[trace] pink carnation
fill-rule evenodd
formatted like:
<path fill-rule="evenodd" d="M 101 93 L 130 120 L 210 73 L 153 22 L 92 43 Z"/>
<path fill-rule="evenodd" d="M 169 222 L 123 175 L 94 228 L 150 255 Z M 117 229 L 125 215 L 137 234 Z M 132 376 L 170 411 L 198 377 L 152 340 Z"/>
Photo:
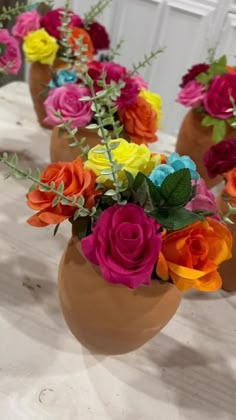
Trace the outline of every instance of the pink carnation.
<path fill-rule="evenodd" d="M 84 127 L 90 122 L 92 118 L 91 103 L 87 102 L 80 101 L 80 97 L 81 98 L 85 96 L 90 96 L 89 90 L 85 87 L 80 87 L 74 84 L 65 84 L 65 85 L 51 90 L 48 97 L 44 103 L 47 116 L 45 119 L 45 123 L 54 126 L 58 125 L 62 122 L 59 118 L 54 115 L 53 111 L 60 111 L 62 117 L 65 121 L 72 120 L 71 128 L 79 128 Z"/>
<path fill-rule="evenodd" d="M 17 17 L 16 22 L 12 29 L 12 33 L 16 38 L 21 40 L 30 32 L 35 31 L 40 28 L 40 15 L 34 10 L 35 11 L 30 11 L 22 13 L 22 14 Z"/>
<path fill-rule="evenodd" d="M 187 107 L 196 107 L 200 105 L 205 95 L 204 87 L 199 83 L 193 80 L 193 81 L 188 82 L 185 86 L 179 93 L 176 101 L 181 104 Z"/>
<path fill-rule="evenodd" d="M 143 284 L 150 285 L 153 270 L 161 249 L 161 235 L 159 232 L 160 225 L 155 222 L 151 217 L 147 216 L 142 208 L 134 204 L 127 204 L 123 206 L 115 204 L 101 213 L 93 230 L 92 234 L 82 239 L 81 244 L 82 251 L 86 259 L 91 263 L 99 266 L 103 277 L 108 282 L 114 284 L 122 284 L 130 288 L 136 288 Z"/>
<path fill-rule="evenodd" d="M 0 31 L 0 43 L 4 45 L 5 47 L 4 53 L 0 55 L 0 68 L 5 70 L 7 74 L 8 73 L 13 74 L 17 74 L 21 66 L 21 56 L 20 52 L 19 45 L 16 39 L 9 34 L 8 30 L 4 29 L 3 29 L 1 30 Z"/>

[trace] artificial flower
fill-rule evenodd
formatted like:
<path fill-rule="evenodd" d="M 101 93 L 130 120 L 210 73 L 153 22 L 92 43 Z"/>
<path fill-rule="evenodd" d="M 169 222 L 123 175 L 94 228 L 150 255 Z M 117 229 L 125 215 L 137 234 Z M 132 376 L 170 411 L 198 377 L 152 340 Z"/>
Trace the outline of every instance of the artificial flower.
<path fill-rule="evenodd" d="M 131 77 L 136 81 L 136 82 L 140 89 L 147 89 L 147 83 L 145 81 L 140 75 L 136 74 L 137 75 Z"/>
<path fill-rule="evenodd" d="M 182 291 L 185 291 L 192 288 L 205 292 L 214 291 L 220 288 L 222 283 L 221 278 L 217 270 L 219 265 L 231 257 L 232 241 L 232 237 L 226 226 L 217 221 L 212 218 L 208 218 L 204 221 L 196 222 L 180 230 L 164 235 L 161 252 L 163 256 L 157 262 L 157 274 L 166 279 L 170 277 L 177 288 Z M 163 259 L 166 264 L 163 266 Z M 165 273 L 167 267 L 168 271 Z"/>
<path fill-rule="evenodd" d="M 119 110 L 119 116 L 120 120 L 124 127 L 125 131 L 133 143 L 142 144 L 155 142 L 157 139 L 156 133 L 157 125 L 157 115 L 150 104 L 145 100 L 138 96 L 135 103 L 129 107 L 125 107 Z"/>
<path fill-rule="evenodd" d="M 23 46 L 23 50 L 25 54 L 27 61 L 32 62 L 39 62 L 45 64 L 51 65 L 54 61 L 58 50 L 58 45 L 56 39 L 51 36 L 43 29 L 40 29 L 34 32 L 30 32 L 24 39 Z"/>
<path fill-rule="evenodd" d="M 124 83 L 125 83 L 124 87 L 121 89 L 119 97 L 117 99 L 117 105 L 119 110 L 123 108 L 128 107 L 134 104 L 135 104 L 138 95 L 140 90 L 139 84 L 137 83 L 135 78 L 130 77 L 126 76 L 124 79 Z"/>
<path fill-rule="evenodd" d="M 136 176 L 138 172 L 146 173 L 149 164 L 150 158 L 150 152 L 148 148 L 144 145 L 139 146 L 133 143 L 129 143 L 125 140 L 121 138 L 110 141 L 110 144 L 119 143 L 119 144 L 116 148 L 112 150 L 112 158 L 119 164 L 124 165 L 122 171 L 118 172 L 119 179 L 124 179 L 125 177 L 123 170 L 130 172 L 134 176 Z M 98 183 L 105 183 L 109 179 L 109 175 L 102 175 L 101 171 L 106 169 L 110 169 L 109 161 L 105 154 L 101 153 L 97 153 L 97 149 L 104 149 L 104 153 L 106 150 L 105 146 L 100 144 L 89 150 L 88 156 L 88 160 L 84 163 L 84 167 L 92 170 L 96 174 Z"/>
<path fill-rule="evenodd" d="M 193 65 L 183 77 L 180 86 L 182 88 L 184 88 L 186 84 L 195 79 L 196 79 L 196 77 L 202 73 L 206 73 L 209 68 L 209 65 L 205 63 L 201 63 L 199 64 Z"/>
<path fill-rule="evenodd" d="M 236 167 L 235 167 L 228 171 L 229 172 L 224 173 L 225 184 L 224 189 L 224 193 L 225 193 L 230 197 L 231 201 L 231 203 L 236 203 Z"/>
<path fill-rule="evenodd" d="M 139 94 L 139 96 L 142 98 L 151 105 L 157 116 L 157 127 L 159 128 L 161 127 L 162 111 L 162 103 L 160 95 L 144 89 L 143 88 Z"/>
<path fill-rule="evenodd" d="M 53 111 L 60 111 L 62 116 L 63 120 L 67 121 L 71 120 L 70 128 L 79 128 L 84 127 L 91 121 L 92 115 L 91 108 L 91 104 L 89 101 L 85 102 L 79 100 L 85 96 L 90 96 L 90 92 L 88 88 L 73 84 L 68 83 L 56 89 L 52 89 L 44 103 L 47 117 L 45 119 L 45 123 L 54 126 L 59 125 L 62 121 L 57 117 L 55 116 Z"/>
<path fill-rule="evenodd" d="M 61 8 L 57 8 L 46 13 L 41 19 L 41 27 L 45 29 L 48 34 L 52 36 L 58 40 L 60 39 L 60 31 L 62 15 L 61 12 L 64 10 Z M 82 19 L 77 15 L 70 11 L 70 26 L 78 27 L 82 25 Z"/>
<path fill-rule="evenodd" d="M 19 45 L 16 39 L 10 35 L 7 29 L 0 29 L 0 44 L 4 45 L 4 49 L 3 51 L 0 55 L 0 69 L 4 70 L 7 73 L 13 74 L 17 74 L 21 66 L 22 61 L 21 60 L 21 56 L 20 52 Z"/>
<path fill-rule="evenodd" d="M 189 201 L 185 207 L 188 210 L 193 212 L 201 210 L 207 212 L 212 213 L 212 215 L 215 219 L 219 220 L 219 218 L 216 203 L 214 194 L 210 191 L 209 190 L 206 185 L 204 180 L 200 178 L 196 181 L 192 181 L 192 184 L 196 186 L 196 190 L 195 195 L 192 199 L 193 200 Z"/>
<path fill-rule="evenodd" d="M 200 106 L 202 101 L 203 101 L 205 94 L 205 89 L 203 85 L 194 80 L 192 80 L 185 85 L 179 93 L 176 100 L 179 103 L 187 107 L 192 107 L 192 108 Z"/>
<path fill-rule="evenodd" d="M 133 289 L 137 288 L 142 285 L 150 285 L 154 264 L 161 248 L 161 234 L 159 233 L 160 227 L 151 217 L 147 216 L 142 208 L 134 204 L 127 204 L 123 206 L 116 204 L 102 212 L 97 221 L 93 230 L 92 234 L 81 240 L 81 249 L 86 259 L 91 263 L 99 266 L 103 277 L 107 282 L 114 284 L 121 284 Z"/>
<path fill-rule="evenodd" d="M 203 161 L 207 171 L 209 178 L 213 178 L 226 172 L 227 172 L 236 166 L 236 138 L 232 138 L 230 139 L 226 139 L 218 143 L 211 146 L 205 153 L 203 157 Z"/>
<path fill-rule="evenodd" d="M 68 42 L 73 52 L 77 51 L 79 47 L 78 48 L 77 42 L 80 37 L 82 37 L 82 45 L 86 46 L 86 50 L 82 52 L 82 55 L 86 57 L 88 61 L 91 61 L 93 57 L 94 49 L 92 41 L 87 31 L 86 31 L 82 28 L 76 27 L 72 27 L 71 30 L 70 36 Z"/>
<path fill-rule="evenodd" d="M 196 171 L 196 166 L 194 162 L 187 156 L 180 156 L 176 153 L 172 153 L 166 160 L 166 163 L 159 165 L 153 169 L 153 170 L 149 176 L 151 180 L 156 186 L 160 186 L 166 177 L 171 174 L 179 170 L 184 168 L 189 169 L 191 177 L 192 180 L 196 180 L 199 179 L 199 175 Z"/>
<path fill-rule="evenodd" d="M 213 117 L 221 119 L 227 119 L 233 116 L 232 104 L 232 100 L 236 103 L 236 74 L 231 73 L 227 73 L 220 76 L 215 76 L 211 82 L 204 98 L 204 106 L 207 113 Z"/>
<path fill-rule="evenodd" d="M 103 69 L 106 74 L 106 83 L 109 84 L 113 81 L 117 83 L 122 80 L 127 76 L 127 72 L 126 68 L 114 62 L 106 62 L 104 63 L 103 64 Z"/>
<path fill-rule="evenodd" d="M 110 41 L 109 36 L 104 26 L 102 25 L 98 22 L 94 22 L 90 24 L 88 28 L 88 32 L 92 41 L 94 48 L 94 52 L 96 53 L 100 50 L 104 50 L 109 49 L 110 45 Z"/>
<path fill-rule="evenodd" d="M 17 17 L 16 22 L 12 29 L 12 33 L 17 39 L 21 40 L 30 32 L 31 32 L 35 31 L 40 28 L 40 16 L 36 10 L 31 10 L 33 11 L 27 11 L 21 14 Z"/>
<path fill-rule="evenodd" d="M 231 73 L 236 74 L 236 67 L 228 66 L 226 66 L 226 71 L 227 73 Z"/>
<path fill-rule="evenodd" d="M 62 69 L 58 70 L 54 75 L 53 73 L 53 79 L 48 83 L 49 88 L 53 88 L 60 87 L 66 84 L 67 83 L 76 83 L 77 80 L 76 69 L 74 68 L 70 70 L 70 71 L 66 69 Z"/>
<path fill-rule="evenodd" d="M 63 195 L 71 198 L 74 194 L 78 197 L 83 196 L 85 200 L 85 207 L 91 209 L 95 203 L 95 198 L 101 193 L 95 190 L 95 174 L 91 171 L 83 168 L 83 163 L 81 159 L 78 159 L 72 162 L 61 162 L 48 165 L 41 175 L 40 181 L 45 184 L 50 185 L 51 181 L 55 183 L 55 189 L 57 189 L 61 183 L 64 183 L 64 188 Z M 63 205 L 59 203 L 55 206 L 52 205 L 54 199 L 57 197 L 55 193 L 51 192 L 41 192 L 38 186 L 35 190 L 27 194 L 27 203 L 30 208 L 38 212 L 27 221 L 31 225 L 37 227 L 43 227 L 52 224 L 58 224 L 71 217 L 75 212 L 77 208 L 72 205 Z"/>

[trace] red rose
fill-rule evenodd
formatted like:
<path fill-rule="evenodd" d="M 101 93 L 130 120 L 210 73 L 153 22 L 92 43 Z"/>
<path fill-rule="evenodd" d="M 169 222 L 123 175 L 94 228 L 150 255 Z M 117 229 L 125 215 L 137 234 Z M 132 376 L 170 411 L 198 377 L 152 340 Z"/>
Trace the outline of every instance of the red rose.
<path fill-rule="evenodd" d="M 205 63 L 201 63 L 193 66 L 189 69 L 187 73 L 183 76 L 180 86 L 182 88 L 189 82 L 193 80 L 200 74 L 207 71 L 209 67 L 209 65 Z"/>
<path fill-rule="evenodd" d="M 104 26 L 97 22 L 93 22 L 90 26 L 89 24 L 88 32 L 92 40 L 95 52 L 95 54 L 98 50 L 102 50 L 109 49 L 110 45 L 110 41 L 109 36 Z"/>
<path fill-rule="evenodd" d="M 43 27 L 47 32 L 49 34 L 55 38 L 58 39 L 60 38 L 60 33 L 59 28 L 61 25 L 61 15 L 60 11 L 64 10 L 62 8 L 58 8 L 48 12 L 41 19 L 41 27 Z M 70 24 L 71 26 L 78 27 L 82 25 L 82 19 L 77 15 L 72 12 L 70 12 L 71 17 Z"/>
<path fill-rule="evenodd" d="M 226 172 L 227 172 L 236 166 L 236 138 L 234 139 L 226 139 L 216 144 L 211 146 L 205 154 L 204 153 L 203 160 L 204 164 L 206 167 L 209 178 L 213 178 Z"/>
<path fill-rule="evenodd" d="M 232 116 L 234 114 L 231 112 L 227 112 L 229 108 L 232 108 L 232 104 L 230 100 L 231 96 L 236 103 L 236 74 L 231 73 L 227 73 L 221 76 L 215 76 L 212 80 L 204 98 L 204 106 L 207 113 L 213 117 L 221 119 L 226 119 Z"/>

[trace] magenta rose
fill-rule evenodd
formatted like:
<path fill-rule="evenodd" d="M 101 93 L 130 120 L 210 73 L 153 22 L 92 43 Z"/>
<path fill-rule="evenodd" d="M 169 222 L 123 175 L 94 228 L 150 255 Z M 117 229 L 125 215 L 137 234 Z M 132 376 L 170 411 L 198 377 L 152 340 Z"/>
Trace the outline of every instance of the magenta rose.
<path fill-rule="evenodd" d="M 81 240 L 81 249 L 86 259 L 91 263 L 99 266 L 103 277 L 108 282 L 114 284 L 122 284 L 133 289 L 145 284 L 150 286 L 153 269 L 161 248 L 161 234 L 158 232 L 160 227 L 153 219 L 146 215 L 142 208 L 134 204 L 127 204 L 123 206 L 116 204 L 102 212 L 98 219 L 91 235 L 90 235 Z"/>
<path fill-rule="evenodd" d="M 133 78 L 136 82 L 140 89 L 147 89 L 148 87 L 148 86 L 144 79 L 139 75 L 135 75 L 134 77 L 133 75 Z"/>
<path fill-rule="evenodd" d="M 96 82 L 101 78 L 104 66 L 103 67 L 103 63 L 97 61 L 93 61 L 87 64 L 88 68 L 88 73 L 89 75 L 92 79 L 94 84 L 94 88 L 96 92 L 99 90 L 103 89 L 102 88 L 98 86 Z"/>
<path fill-rule="evenodd" d="M 53 110 L 56 111 L 60 111 L 62 117 L 65 121 L 72 120 L 71 128 L 81 128 L 86 126 L 92 119 L 91 104 L 90 102 L 84 102 L 79 99 L 85 96 L 90 96 L 90 91 L 85 87 L 80 87 L 75 84 L 65 84 L 65 85 L 51 90 L 48 97 L 44 103 L 47 116 L 45 119 L 45 123 L 54 126 L 58 125 L 61 123 L 60 119 L 53 114 Z"/>
<path fill-rule="evenodd" d="M 21 66 L 22 61 L 21 60 L 21 56 L 18 42 L 14 37 L 10 36 L 9 32 L 5 29 L 1 29 L 0 32 L 0 43 L 4 45 L 5 49 L 1 55 L 0 56 L 0 68 L 4 70 L 7 73 L 13 74 L 17 74 Z"/>
<path fill-rule="evenodd" d="M 208 173 L 209 178 L 213 178 L 226 172 L 236 167 L 236 138 L 229 139 L 225 139 L 218 143 L 211 146 L 203 156 L 203 161 Z"/>
<path fill-rule="evenodd" d="M 99 50 L 102 50 L 109 49 L 110 45 L 110 41 L 109 36 L 104 26 L 97 22 L 93 22 L 89 27 L 87 31 L 89 34 L 91 38 L 94 48 L 96 54 Z"/>
<path fill-rule="evenodd" d="M 204 97 L 205 93 L 204 87 L 199 83 L 193 80 L 193 81 L 188 82 L 188 83 L 179 93 L 176 100 L 179 103 L 187 107 L 193 107 L 191 108 L 197 107 L 200 105 Z"/>
<path fill-rule="evenodd" d="M 116 63 L 112 62 L 105 62 L 107 63 L 103 63 L 103 67 L 105 72 L 106 72 L 106 83 L 109 84 L 113 81 L 117 83 L 121 80 L 125 80 L 123 79 L 127 76 L 127 72 L 126 68 Z"/>
<path fill-rule="evenodd" d="M 215 76 L 212 80 L 209 87 L 207 92 L 204 98 L 204 106 L 207 113 L 213 117 L 221 119 L 226 119 L 233 116 L 233 112 L 228 112 L 229 109 L 232 108 L 232 104 L 230 100 L 231 96 L 236 103 L 236 74 L 231 73 L 227 73 L 221 76 Z"/>
<path fill-rule="evenodd" d="M 16 22 L 12 29 L 12 33 L 17 39 L 21 40 L 30 32 L 35 31 L 40 28 L 40 21 L 41 17 L 38 13 L 37 11 L 33 10 L 34 11 L 29 11 L 23 13 L 17 17 Z"/>
<path fill-rule="evenodd" d="M 124 79 L 125 85 L 121 90 L 120 95 L 117 100 L 117 105 L 119 109 L 119 110 L 124 107 L 129 106 L 135 103 L 140 90 L 140 86 L 137 82 L 135 78 L 129 77 L 125 77 Z"/>
<path fill-rule="evenodd" d="M 183 77 L 180 85 L 181 88 L 184 88 L 186 84 L 195 79 L 199 74 L 207 72 L 208 68 L 209 70 L 209 65 L 205 63 L 201 63 L 199 64 L 193 65 Z"/>
<path fill-rule="evenodd" d="M 213 214 L 215 218 L 219 219 L 218 214 L 217 208 L 214 195 L 209 191 L 203 179 L 199 179 L 196 184 L 196 194 L 194 198 L 184 207 L 187 209 L 193 212 L 199 210 L 203 210 L 209 212 Z M 192 184 L 195 184 L 196 181 L 192 181 Z"/>
<path fill-rule="evenodd" d="M 44 15 L 41 19 L 41 27 L 45 29 L 48 34 L 52 36 L 58 40 L 60 37 L 60 32 L 59 28 L 61 25 L 61 15 L 60 11 L 64 10 L 62 8 L 58 8 L 50 11 Z M 70 20 L 70 26 L 77 27 L 75 26 L 80 27 L 83 23 L 82 19 L 77 15 L 72 12 L 70 12 L 71 19 Z"/>

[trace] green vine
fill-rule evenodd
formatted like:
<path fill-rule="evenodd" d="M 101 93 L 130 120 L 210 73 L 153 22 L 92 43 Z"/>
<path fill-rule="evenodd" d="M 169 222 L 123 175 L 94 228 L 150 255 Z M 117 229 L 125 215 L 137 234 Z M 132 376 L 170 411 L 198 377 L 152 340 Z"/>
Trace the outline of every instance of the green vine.
<path fill-rule="evenodd" d="M 144 56 L 144 60 L 139 62 L 137 63 L 139 64 L 133 64 L 132 68 L 133 68 L 130 74 L 132 76 L 133 76 L 138 73 L 141 68 L 145 68 L 148 64 L 149 66 L 151 62 L 154 58 L 156 58 L 158 54 L 162 53 L 164 50 L 164 48 L 160 48 L 155 51 L 152 52 L 148 55 L 145 54 Z"/>
<path fill-rule="evenodd" d="M 120 56 L 120 51 L 125 41 L 123 40 L 125 39 L 120 39 L 117 43 L 114 48 L 111 48 L 108 54 L 109 60 L 110 61 L 114 61 L 117 56 Z"/>
<path fill-rule="evenodd" d="M 26 11 L 31 10 L 33 6 L 34 7 L 37 8 L 42 2 L 43 1 L 38 1 L 33 4 L 27 4 L 17 1 L 15 5 L 16 6 L 3 6 L 0 13 L 0 27 L 4 26 L 3 25 L 3 22 L 7 21 L 11 21 L 11 19 L 15 17 L 19 14 Z M 45 0 L 44 2 L 47 6 L 51 7 L 53 4 L 53 0 Z"/>
<path fill-rule="evenodd" d="M 112 0 L 98 0 L 98 1 L 95 5 L 91 6 L 90 10 L 84 15 L 84 19 L 83 20 L 85 28 L 88 28 L 90 24 L 92 24 L 98 16 L 99 16 Z"/>
<path fill-rule="evenodd" d="M 61 19 L 61 24 L 59 28 L 60 36 L 59 42 L 61 47 L 60 55 L 60 59 L 65 62 L 67 63 L 67 69 L 70 71 L 73 65 L 72 52 L 72 48 L 70 47 L 69 40 L 71 35 L 70 20 L 70 0 L 66 0 L 65 3 L 64 8 L 60 11 Z"/>

